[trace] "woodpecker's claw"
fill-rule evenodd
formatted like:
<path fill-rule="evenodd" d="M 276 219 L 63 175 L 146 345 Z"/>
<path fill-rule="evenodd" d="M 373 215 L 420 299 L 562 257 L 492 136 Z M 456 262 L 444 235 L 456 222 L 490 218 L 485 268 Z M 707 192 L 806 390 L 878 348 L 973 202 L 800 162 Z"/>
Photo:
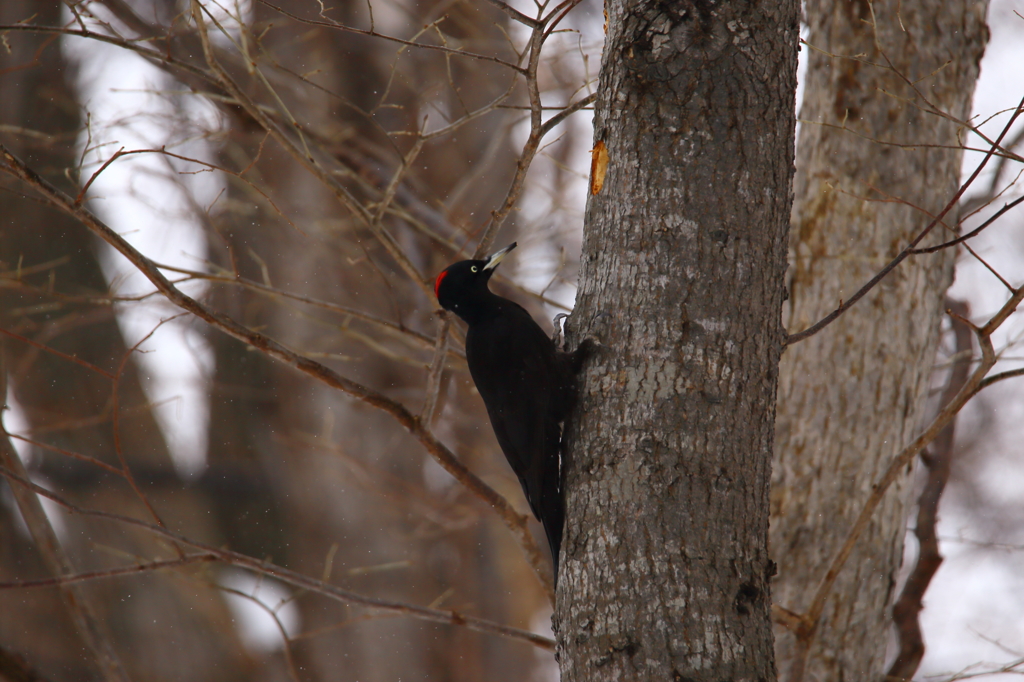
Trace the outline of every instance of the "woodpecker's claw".
<path fill-rule="evenodd" d="M 565 343 L 563 330 L 561 321 L 569 317 L 569 314 L 565 313 L 558 313 L 552 320 L 554 331 L 552 338 L 557 349 L 565 350 Z"/>

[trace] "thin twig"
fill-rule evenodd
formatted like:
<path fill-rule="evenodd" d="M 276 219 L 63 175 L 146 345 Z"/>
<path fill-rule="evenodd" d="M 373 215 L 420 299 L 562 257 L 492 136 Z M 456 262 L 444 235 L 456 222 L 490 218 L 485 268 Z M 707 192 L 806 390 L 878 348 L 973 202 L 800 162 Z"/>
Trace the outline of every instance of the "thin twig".
<path fill-rule="evenodd" d="M 431 293 L 429 285 L 392 235 L 373 219 L 373 215 L 359 201 L 309 154 L 296 146 L 291 138 L 272 120 L 268 117 L 261 107 L 251 100 L 218 61 L 207 31 L 201 4 L 196 0 L 191 0 L 192 14 L 197 26 L 207 62 L 220 84 L 260 126 L 264 128 L 304 169 L 320 181 L 342 205 L 361 221 L 378 239 L 395 261 L 410 278 L 428 297 Z"/>
<path fill-rule="evenodd" d="M 267 201 L 279 216 L 297 230 L 299 228 L 291 221 L 269 196 L 254 183 L 244 177 L 245 171 L 235 172 L 225 167 L 196 158 L 185 156 L 169 151 L 165 147 L 140 149 L 125 151 L 123 147 L 113 155 L 96 171 L 90 177 L 75 199 L 76 203 L 81 203 L 85 198 L 89 188 L 104 170 L 121 157 L 140 154 L 156 154 L 192 163 L 233 176 L 241 181 Z"/>
<path fill-rule="evenodd" d="M 76 586 L 62 585 L 61 592 L 70 615 L 86 648 L 90 651 L 100 672 L 107 682 L 130 682 L 128 677 L 112 644 L 87 594 Z M 15 501 L 36 548 L 51 574 L 56 577 L 73 574 L 75 569 L 60 543 L 37 495 L 32 490 L 11 485 Z M 19 478 L 27 480 L 28 475 L 6 431 L 0 410 L 0 464 L 4 470 Z M 6 395 L 7 383 L 3 349 L 0 344 L 0 395 Z"/>
<path fill-rule="evenodd" d="M 133 353 L 137 352 L 140 346 L 151 338 L 162 325 L 187 314 L 180 313 L 172 317 L 162 320 L 149 332 L 124 353 L 118 368 L 111 392 L 111 407 L 113 442 L 115 454 L 121 466 L 122 475 L 157 525 L 165 527 L 163 520 L 139 486 L 132 472 L 124 455 L 121 440 L 119 387 L 123 374 Z M 180 546 L 174 545 L 180 559 L 186 555 Z"/>
<path fill-rule="evenodd" d="M 542 28 L 542 22 L 526 15 L 505 3 L 500 0 L 487 0 L 493 5 L 505 13 L 511 18 L 527 26 L 532 29 L 538 29 Z"/>
<path fill-rule="evenodd" d="M 108 43 L 135 52 L 154 63 L 173 67 L 211 83 L 216 83 L 209 73 L 202 69 L 177 59 L 168 53 L 146 48 L 137 43 L 142 41 L 129 40 L 116 36 L 112 36 L 89 30 L 81 30 L 50 26 L 43 26 L 28 24 L 5 24 L 0 26 L 0 33 L 15 32 L 45 33 L 77 37 Z"/>
<path fill-rule="evenodd" d="M 936 529 L 939 503 L 950 473 L 953 449 L 955 421 L 950 421 L 939 434 L 922 459 L 928 471 L 927 480 L 918 500 L 918 513 L 914 532 L 918 542 L 918 557 L 893 608 L 893 620 L 899 639 L 899 652 L 887 674 L 887 680 L 908 681 L 912 679 L 922 660 L 925 650 L 918 614 L 923 608 L 923 597 L 943 558 L 940 553 Z M 964 386 L 968 378 L 971 363 L 972 329 L 962 322 L 970 314 L 968 305 L 963 301 L 946 300 L 956 341 L 954 352 L 958 360 L 954 361 L 942 398 L 942 405 L 948 404 Z"/>
<path fill-rule="evenodd" d="M 222 585 L 216 584 L 215 588 L 221 591 L 249 601 L 259 608 L 274 621 L 280 635 L 287 669 L 292 682 L 299 682 L 300 678 L 295 662 L 291 644 L 292 640 L 277 613 L 277 608 L 272 608 L 252 594 Z"/>
<path fill-rule="evenodd" d="M 109 520 L 143 529 L 172 541 L 192 547 L 201 553 L 211 555 L 225 564 L 246 568 L 261 576 L 273 577 L 295 587 L 317 593 L 341 602 L 376 610 L 409 616 L 426 621 L 465 627 L 480 632 L 521 640 L 543 649 L 554 650 L 555 642 L 549 638 L 527 631 L 474 616 L 367 596 L 346 590 L 266 561 L 236 552 L 200 543 L 156 525 L 118 514 L 79 507 L 4 466 L 0 466 L 0 472 L 8 481 L 54 501 L 72 513 Z"/>
<path fill-rule="evenodd" d="M 188 278 L 239 286 L 268 295 L 292 300 L 364 321 L 377 326 L 387 331 L 414 341 L 423 348 L 434 348 L 435 339 L 397 323 L 393 322 L 358 309 L 302 295 L 291 293 L 275 287 L 269 287 L 261 283 L 238 276 L 212 274 L 165 264 L 154 261 L 155 265 L 162 270 L 188 275 Z M 464 352 L 457 349 L 449 349 L 450 354 L 464 359 Z"/>
<path fill-rule="evenodd" d="M 7 589 L 27 589 L 69 585 L 81 582 L 86 582 L 152 572 L 173 568 L 177 568 L 198 563 L 217 561 L 218 557 L 214 554 L 203 552 L 186 555 L 178 559 L 148 562 L 117 568 L 95 571 L 61 575 L 50 578 L 18 581 L 0 581 L 0 590 Z"/>
<path fill-rule="evenodd" d="M 115 379 L 115 375 L 102 369 L 97 366 L 79 358 L 62 352 L 38 342 L 8 330 L 0 328 L 0 334 L 19 340 L 45 352 L 49 353 L 80 365 L 91 371 L 95 372 L 111 380 Z"/>
<path fill-rule="evenodd" d="M 7 433 L 9 437 L 22 441 L 35 447 L 53 452 L 68 457 L 79 460 L 98 467 L 110 473 L 123 477 L 122 470 L 99 459 L 28 438 L 28 437 L 12 433 Z"/>
<path fill-rule="evenodd" d="M 549 573 L 543 555 L 529 531 L 527 517 L 517 512 L 507 500 L 466 467 L 433 433 L 427 424 L 414 415 L 401 403 L 343 376 L 331 369 L 297 353 L 261 333 L 248 329 L 233 319 L 208 307 L 183 293 L 167 280 L 155 263 L 143 255 L 84 206 L 74 204 L 73 199 L 40 176 L 0 143 L 0 156 L 5 161 L 7 171 L 38 191 L 56 207 L 68 213 L 126 257 L 171 303 L 195 315 L 220 331 L 318 380 L 389 414 L 418 440 L 439 464 L 471 492 L 494 509 L 517 541 L 542 583 Z"/>
<path fill-rule="evenodd" d="M 519 198 L 525 183 L 526 175 L 538 150 L 543 136 L 542 129 L 542 106 L 538 78 L 538 71 L 541 53 L 545 37 L 543 26 L 533 28 L 527 48 L 528 58 L 525 76 L 530 108 L 530 133 L 518 160 L 511 184 L 501 207 L 492 213 L 490 222 L 481 237 L 474 254 L 474 258 L 481 258 L 489 251 L 498 232 Z"/>
<path fill-rule="evenodd" d="M 981 390 L 1003 380 L 1024 376 L 1024 368 L 1018 368 L 1018 369 L 1002 372 L 988 377 L 984 380 L 979 388 Z"/>
<path fill-rule="evenodd" d="M 1024 201 L 1024 195 L 1005 205 L 993 215 L 979 226 L 970 232 L 947 242 L 931 247 L 916 249 L 912 249 L 910 253 L 917 254 L 926 254 L 931 253 L 957 245 L 980 234 L 983 230 L 991 225 L 1004 214 Z"/>
<path fill-rule="evenodd" d="M 436 418 L 437 404 L 442 382 L 442 376 L 445 364 L 444 360 L 447 354 L 449 334 L 451 323 L 447 313 L 439 314 L 439 320 L 434 357 L 429 369 L 426 383 L 424 404 L 420 416 L 420 420 L 431 426 Z"/>
<path fill-rule="evenodd" d="M 369 37 L 378 38 L 410 47 L 442 52 L 456 56 L 495 63 L 518 72 L 523 72 L 521 67 L 495 57 L 447 47 L 409 41 L 370 30 L 359 29 L 338 23 L 332 20 L 320 21 L 302 18 L 266 0 L 259 0 L 260 3 L 295 21 L 307 25 L 324 27 Z"/>
<path fill-rule="evenodd" d="M 788 346 L 810 337 L 825 327 L 849 309 L 872 289 L 913 252 L 914 248 L 918 245 L 958 202 L 966 190 L 975 180 L 993 156 L 999 144 L 1024 110 L 1024 99 L 1022 99 L 1008 122 L 979 165 L 934 219 L 894 258 L 849 299 L 843 302 L 831 313 L 810 327 L 800 332 L 787 336 L 784 345 Z"/>
<path fill-rule="evenodd" d="M 998 359 L 992 344 L 991 336 L 1017 308 L 1024 299 L 1024 286 L 1021 286 L 992 318 L 981 328 L 973 327 L 982 351 L 982 360 L 957 395 L 943 408 L 924 431 L 894 458 L 882 476 L 872 487 L 871 493 L 837 554 L 833 557 L 828 570 L 820 582 L 811 605 L 803 616 L 797 632 L 797 651 L 791 675 L 797 682 L 801 679 L 815 634 L 832 588 L 858 540 L 870 523 L 875 511 L 881 503 L 888 489 L 921 452 L 929 444 L 948 426 L 967 402 L 983 388 L 984 379 Z"/>

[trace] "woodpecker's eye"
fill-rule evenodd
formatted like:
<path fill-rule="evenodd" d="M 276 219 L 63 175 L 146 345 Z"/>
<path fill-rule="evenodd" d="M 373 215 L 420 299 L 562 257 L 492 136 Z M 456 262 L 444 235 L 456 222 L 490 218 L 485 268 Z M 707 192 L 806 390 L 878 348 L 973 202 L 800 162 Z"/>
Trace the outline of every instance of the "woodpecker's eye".
<path fill-rule="evenodd" d="M 478 267 L 476 266 L 471 266 L 471 272 L 475 273 L 478 271 Z"/>

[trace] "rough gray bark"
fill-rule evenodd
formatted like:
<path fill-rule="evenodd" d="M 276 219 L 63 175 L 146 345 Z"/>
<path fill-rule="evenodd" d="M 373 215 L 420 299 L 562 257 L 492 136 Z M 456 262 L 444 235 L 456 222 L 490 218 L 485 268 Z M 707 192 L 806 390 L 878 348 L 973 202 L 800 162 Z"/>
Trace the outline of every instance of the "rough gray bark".
<path fill-rule="evenodd" d="M 896 0 L 876 3 L 816 0 L 806 3 L 810 50 L 798 153 L 791 243 L 790 300 L 786 323 L 789 332 L 799 332 L 831 311 L 891 259 L 930 220 L 921 210 L 936 214 L 956 191 L 961 163 L 957 124 L 926 111 L 927 100 L 958 119 L 967 117 L 987 33 L 984 21 L 987 3 Z M 936 349 L 944 293 L 952 278 L 953 251 L 907 260 L 871 294 L 819 334 L 787 349 L 780 370 L 779 405 L 772 499 L 771 548 L 780 570 L 774 588 L 775 603 L 802 614 L 876 479 L 919 426 Z M 888 607 L 901 555 L 906 521 L 902 488 L 895 485 L 837 581 L 814 642 L 804 680 L 872 680 L 882 673 L 888 629 Z M 777 629 L 777 652 L 781 679 L 800 679 L 800 646 L 791 632 Z M 916 84 L 917 93 L 886 66 L 886 56 L 900 73 Z M 950 238 L 948 232 L 936 231 L 927 244 Z M 883 143 L 936 145 L 902 148 Z M 910 205 L 883 201 L 892 196 Z"/>
<path fill-rule="evenodd" d="M 567 469 L 567 521 L 556 617 L 563 680 L 774 680 L 768 585 L 773 569 L 767 553 L 768 492 L 777 369 L 784 334 L 781 317 L 793 156 L 798 4 L 615 2 L 608 2 L 608 28 L 595 121 L 595 139 L 606 144 L 610 159 L 605 187 L 589 201 L 576 312 L 573 317 L 574 341 L 596 333 L 605 345 L 587 367 Z"/>

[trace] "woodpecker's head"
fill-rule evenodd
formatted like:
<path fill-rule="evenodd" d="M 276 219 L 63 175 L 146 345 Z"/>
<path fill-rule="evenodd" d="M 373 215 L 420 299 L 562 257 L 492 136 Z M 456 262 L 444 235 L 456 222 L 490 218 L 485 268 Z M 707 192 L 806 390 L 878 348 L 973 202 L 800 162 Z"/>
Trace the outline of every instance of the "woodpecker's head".
<path fill-rule="evenodd" d="M 477 306 L 489 296 L 488 282 L 498 265 L 510 251 L 517 246 L 513 243 L 482 260 L 469 260 L 457 262 L 441 272 L 435 280 L 435 294 L 442 308 L 454 312 L 469 323 Z"/>

